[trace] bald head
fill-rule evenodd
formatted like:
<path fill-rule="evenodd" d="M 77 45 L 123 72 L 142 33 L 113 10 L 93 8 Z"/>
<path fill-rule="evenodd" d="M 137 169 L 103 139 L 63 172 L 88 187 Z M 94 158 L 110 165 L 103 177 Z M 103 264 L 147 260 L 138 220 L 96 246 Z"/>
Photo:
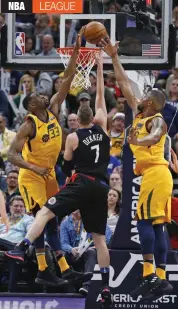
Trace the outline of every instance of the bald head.
<path fill-rule="evenodd" d="M 162 111 L 165 105 L 165 96 L 163 92 L 164 91 L 158 90 L 160 89 L 156 89 L 152 88 L 154 89 L 150 89 L 147 93 L 142 99 L 139 105 L 138 104 L 138 109 L 140 112 L 144 112 L 148 110 L 153 113 L 154 112 L 156 113 Z"/>
<path fill-rule="evenodd" d="M 72 113 L 72 115 L 71 113 L 68 117 L 67 123 L 68 121 L 68 128 L 72 130 L 77 130 L 78 128 L 79 127 L 77 114 Z"/>
<path fill-rule="evenodd" d="M 165 97 L 164 93 L 160 90 L 156 89 L 152 89 L 152 90 L 148 92 L 148 98 L 153 104 L 153 108 L 154 106 L 155 110 L 159 112 L 164 108 L 165 104 Z"/>
<path fill-rule="evenodd" d="M 50 51 L 54 46 L 54 41 L 52 35 L 46 34 L 48 35 L 44 35 L 43 40 L 43 52 L 46 53 Z"/>

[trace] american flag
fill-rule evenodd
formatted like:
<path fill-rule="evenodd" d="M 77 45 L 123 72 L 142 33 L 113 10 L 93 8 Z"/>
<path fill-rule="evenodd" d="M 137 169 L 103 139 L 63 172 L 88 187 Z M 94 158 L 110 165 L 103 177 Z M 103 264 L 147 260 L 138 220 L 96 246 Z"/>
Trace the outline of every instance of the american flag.
<path fill-rule="evenodd" d="M 161 44 L 142 44 L 142 56 L 161 56 Z"/>

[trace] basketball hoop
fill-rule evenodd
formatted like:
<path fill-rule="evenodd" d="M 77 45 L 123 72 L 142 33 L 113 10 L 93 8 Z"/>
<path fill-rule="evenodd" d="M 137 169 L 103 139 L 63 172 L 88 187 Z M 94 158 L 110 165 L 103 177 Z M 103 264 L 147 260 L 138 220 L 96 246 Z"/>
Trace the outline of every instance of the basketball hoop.
<path fill-rule="evenodd" d="M 95 55 L 101 50 L 98 48 L 82 48 L 84 47 L 80 48 L 76 63 L 76 72 L 75 76 L 71 85 L 71 89 L 81 88 L 88 89 L 91 85 L 89 77 L 89 75 L 95 63 Z M 60 56 L 65 68 L 67 67 L 68 63 L 73 52 L 73 47 L 66 47 L 64 48 L 59 48 L 58 47 L 57 52 Z"/>

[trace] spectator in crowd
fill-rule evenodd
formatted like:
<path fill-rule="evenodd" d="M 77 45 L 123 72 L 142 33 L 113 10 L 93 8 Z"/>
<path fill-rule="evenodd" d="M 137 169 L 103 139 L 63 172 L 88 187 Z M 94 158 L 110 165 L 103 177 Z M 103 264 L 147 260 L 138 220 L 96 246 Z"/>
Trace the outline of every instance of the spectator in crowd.
<path fill-rule="evenodd" d="M 46 14 L 36 14 L 36 18 L 35 29 L 34 33 L 35 37 L 36 44 L 35 49 L 36 51 L 40 51 L 42 48 L 42 40 L 45 35 L 51 35 L 51 27 L 50 29 L 49 24 L 50 20 L 48 15 Z"/>
<path fill-rule="evenodd" d="M 12 170 L 7 173 L 7 181 L 6 179 L 7 186 L 7 190 L 3 193 L 5 194 L 6 206 L 7 213 L 9 213 L 10 200 L 15 196 L 20 194 L 18 186 L 18 171 L 16 170 Z"/>
<path fill-rule="evenodd" d="M 51 18 L 51 30 L 54 41 L 55 47 L 58 47 L 59 45 L 59 31 L 60 19 L 60 15 L 53 14 Z"/>
<path fill-rule="evenodd" d="M 116 102 L 116 101 L 113 94 L 108 87 L 105 87 L 104 92 L 105 99 L 106 103 L 106 106 L 108 114 L 113 114 L 113 108 L 115 112 Z M 94 111 L 94 107 L 96 96 L 96 82 L 97 84 L 96 76 L 96 72 L 92 71 L 91 70 L 90 77 L 90 81 L 91 85 L 88 89 L 88 93 L 90 94 L 91 98 L 91 107 Z"/>
<path fill-rule="evenodd" d="M 122 150 L 124 141 L 124 137 L 125 121 L 125 115 L 126 114 L 117 112 L 113 117 L 112 119 L 111 130 L 109 130 L 109 136 L 111 140 L 111 146 L 110 155 L 118 157 L 122 156 L 121 155 Z"/>
<path fill-rule="evenodd" d="M 178 103 L 178 79 L 173 79 L 172 83 L 171 83 L 169 92 L 168 97 L 168 102 L 166 102 L 176 107 L 177 109 Z"/>
<path fill-rule="evenodd" d="M 52 36 L 53 35 L 48 34 L 44 35 L 44 36 L 42 40 L 42 52 L 38 54 L 39 57 L 46 56 L 51 56 L 49 57 L 56 56 L 57 56 L 56 49 L 54 47 L 54 40 Z"/>
<path fill-rule="evenodd" d="M 171 71 L 171 73 L 167 79 L 166 83 L 166 87 L 165 91 L 168 98 L 169 96 L 170 88 L 173 80 L 175 79 L 176 81 L 178 78 L 178 68 L 173 68 Z"/>
<path fill-rule="evenodd" d="M 75 29 L 76 22 L 75 21 L 71 19 L 67 19 L 65 22 L 65 46 L 73 46 L 76 40 L 77 34 L 76 30 Z"/>
<path fill-rule="evenodd" d="M 113 188 L 109 190 L 108 197 L 108 217 L 107 224 L 112 231 L 114 233 L 117 223 L 119 217 L 120 205 L 119 207 L 120 197 L 120 192 L 119 192 L 115 189 Z"/>
<path fill-rule="evenodd" d="M 83 105 L 81 104 L 86 104 L 91 106 L 91 99 L 92 101 L 90 94 L 86 92 L 81 92 L 83 93 L 80 93 L 77 99 L 78 99 L 78 106 L 76 107 L 77 111 L 76 112 L 78 111 L 79 106 Z"/>
<path fill-rule="evenodd" d="M 8 98 L 4 91 L 0 89 L 0 116 L 3 115 L 5 117 L 6 121 L 6 125 L 8 128 L 10 124 L 11 126 L 12 120 L 12 113 L 9 103 Z"/>
<path fill-rule="evenodd" d="M 47 72 L 43 72 L 38 70 L 31 70 L 26 73 L 29 74 L 34 78 L 36 92 L 42 95 L 45 95 L 51 97 L 52 93 L 52 88 L 53 84 L 52 80 L 50 76 Z"/>
<path fill-rule="evenodd" d="M 107 74 L 106 81 L 106 85 L 114 95 L 116 98 L 120 96 L 121 96 L 121 92 L 119 87 L 116 84 L 116 78 L 114 72 L 111 72 Z"/>
<path fill-rule="evenodd" d="M 122 181 L 120 173 L 116 172 L 113 172 L 110 176 L 109 182 L 110 188 L 111 188 L 115 189 L 121 193 L 122 191 Z"/>
<path fill-rule="evenodd" d="M 23 240 L 34 219 L 33 217 L 25 214 L 25 207 L 24 202 L 21 196 L 15 196 L 11 198 L 10 203 L 9 225 L 9 229 L 10 230 L 6 231 L 6 227 L 4 224 L 0 224 L 0 250 L 2 251 L 6 251 L 14 249 L 15 245 Z M 12 292 L 16 291 L 17 279 L 21 269 L 21 267 L 19 264 L 15 264 L 13 261 L 9 261 L 9 265 L 10 277 L 8 290 Z"/>
<path fill-rule="evenodd" d="M 22 197 L 18 195 L 15 195 L 10 199 L 9 204 L 10 207 L 9 220 L 10 227 L 8 231 L 6 231 L 6 228 L 4 224 L 0 224 L 0 245 L 1 251 L 2 247 L 7 245 L 7 248 L 3 250 L 7 250 L 9 244 L 12 250 L 17 243 L 18 243 L 22 241 L 31 225 L 34 219 L 33 216 L 28 216 L 30 215 L 25 214 L 25 205 Z"/>
<path fill-rule="evenodd" d="M 108 13 L 117 13 L 121 11 L 121 5 L 120 4 L 115 2 L 111 2 L 109 5 L 107 12 Z"/>
<path fill-rule="evenodd" d="M 177 48 L 176 49 L 178 52 L 178 6 L 175 6 L 174 10 L 173 11 L 173 24 L 175 25 L 176 29 L 176 42 Z"/>
<path fill-rule="evenodd" d="M 124 97 L 121 96 L 117 98 L 116 102 L 116 106 L 117 112 L 124 113 L 124 109 L 126 108 L 124 108 L 126 101 Z"/>
<path fill-rule="evenodd" d="M 19 83 L 21 78 L 23 74 L 23 72 L 15 70 L 13 70 L 12 72 L 11 70 L 10 79 L 10 93 L 12 96 L 17 94 L 18 93 Z"/>
<path fill-rule="evenodd" d="M 34 39 L 31 37 L 26 35 L 25 40 L 25 56 L 35 56 L 34 49 Z"/>
<path fill-rule="evenodd" d="M 168 133 L 171 138 L 175 137 L 175 136 L 178 132 L 178 116 L 177 109 L 173 106 L 168 103 L 166 103 L 163 109 L 162 114 L 165 121 L 167 125 Z"/>
<path fill-rule="evenodd" d="M 0 33 L 2 28 L 5 24 L 5 14 L 4 13 L 0 13 Z"/>
<path fill-rule="evenodd" d="M 7 155 L 9 148 L 10 145 L 16 134 L 16 133 L 8 129 L 7 130 L 6 124 L 6 120 L 5 118 L 1 113 L 0 118 L 0 154 L 6 164 L 7 159 Z"/>
<path fill-rule="evenodd" d="M 17 107 L 19 108 L 21 98 L 22 94 L 24 97 L 24 92 L 25 90 L 25 95 L 29 95 L 30 93 L 35 92 L 35 88 L 34 81 L 33 77 L 27 74 L 24 74 L 21 78 L 19 84 L 18 92 L 14 98 L 13 100 Z"/>
<path fill-rule="evenodd" d="M 73 132 L 77 130 L 79 127 L 78 119 L 77 114 L 71 113 L 73 114 L 69 114 L 68 116 L 67 123 L 68 127 L 67 132 L 68 134 Z"/>
<path fill-rule="evenodd" d="M 60 226 L 60 232 L 61 248 L 65 253 L 67 260 L 71 265 L 75 266 L 75 268 L 84 269 L 84 272 L 93 272 L 95 264 L 97 264 L 97 256 L 95 247 L 93 247 L 93 243 L 91 234 L 85 232 L 83 226 L 81 218 L 80 211 L 78 210 L 74 212 L 63 221 Z M 87 294 L 90 284 L 90 280 L 89 282 L 84 283 L 82 288 L 80 289 L 80 293 Z M 109 244 L 112 234 L 112 232 L 108 226 L 106 228 L 106 243 Z"/>

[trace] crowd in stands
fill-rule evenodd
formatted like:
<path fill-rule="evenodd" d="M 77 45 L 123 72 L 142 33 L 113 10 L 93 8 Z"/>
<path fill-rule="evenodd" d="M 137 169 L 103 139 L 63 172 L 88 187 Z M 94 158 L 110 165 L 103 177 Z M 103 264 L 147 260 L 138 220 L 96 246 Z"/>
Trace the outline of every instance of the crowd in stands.
<path fill-rule="evenodd" d="M 35 70 L 30 70 L 25 72 L 11 71 L 10 88 L 8 96 L 1 88 L 0 93 L 0 189 L 3 193 L 9 218 L 10 227 L 9 232 L 5 232 L 3 223 L 0 227 L 0 260 L 0 284 L 4 284 L 8 277 L 8 290 L 13 292 L 18 290 L 17 284 L 22 272 L 17 265 L 7 262 L 2 254 L 4 250 L 11 249 L 23 239 L 33 221 L 32 214 L 25 214 L 25 207 L 18 188 L 18 177 L 19 169 L 8 162 L 8 149 L 18 129 L 22 123 L 25 113 L 22 106 L 24 96 L 35 91 L 50 98 L 59 90 L 64 74 L 63 72 L 47 72 Z M 105 97 L 108 116 L 108 133 L 111 139 L 110 160 L 108 168 L 110 187 L 108 195 L 108 219 L 106 233 L 106 240 L 109 247 L 118 221 L 122 196 L 122 174 L 125 119 L 125 112 L 124 108 L 125 100 L 117 83 L 114 72 L 107 72 L 105 76 Z M 26 32 L 25 52 L 27 56 L 52 56 L 56 53 L 56 49 L 59 45 L 59 36 L 60 20 L 59 16 L 43 14 L 17 14 L 16 24 L 17 30 Z M 76 211 L 60 223 L 59 231 L 62 250 L 63 250 L 69 263 L 78 270 L 93 271 L 97 261 L 96 252 L 92 242 L 91 236 L 84 231 L 79 211 Z M 168 126 L 168 133 L 172 140 L 173 147 L 178 157 L 178 116 L 177 112 L 178 104 L 178 67 L 170 70 L 163 70 L 150 72 L 156 78 L 155 87 L 162 89 L 165 93 L 166 99 L 166 104 L 162 114 Z M 97 83 L 96 72 L 92 71 L 90 75 L 91 85 L 87 91 L 81 88 L 70 90 L 65 100 L 62 104 L 59 116 L 59 120 L 64 132 L 68 134 L 78 129 L 77 111 L 80 105 L 87 103 L 94 110 Z M 117 12 L 129 9 L 126 1 L 113 2 L 104 0 L 106 12 Z M 29 278 L 24 272 L 28 284 L 33 282 L 28 290 L 33 290 L 36 267 L 34 252 L 32 248 L 27 265 L 28 270 L 32 270 L 33 277 Z M 173 210 L 174 218 L 178 223 L 178 216 L 175 210 L 178 209 L 178 177 L 173 174 L 174 183 L 173 198 Z M 66 177 L 61 170 L 60 165 L 63 154 L 59 154 L 56 171 L 59 188 L 65 184 Z M 173 10 L 174 22 L 178 30 L 178 5 Z M 78 289 L 83 294 L 87 294 L 90 283 L 88 282 Z M 5 21 L 5 15 L 0 13 L 0 30 Z M 70 32 L 71 20 L 66 22 L 66 31 Z M 178 248 L 178 237 L 173 244 L 174 248 Z M 75 43 L 76 33 L 75 32 L 70 42 Z M 159 9 L 157 15 L 157 23 L 160 23 Z M 48 250 L 49 259 L 55 259 Z M 83 249 L 83 239 L 86 243 Z"/>

